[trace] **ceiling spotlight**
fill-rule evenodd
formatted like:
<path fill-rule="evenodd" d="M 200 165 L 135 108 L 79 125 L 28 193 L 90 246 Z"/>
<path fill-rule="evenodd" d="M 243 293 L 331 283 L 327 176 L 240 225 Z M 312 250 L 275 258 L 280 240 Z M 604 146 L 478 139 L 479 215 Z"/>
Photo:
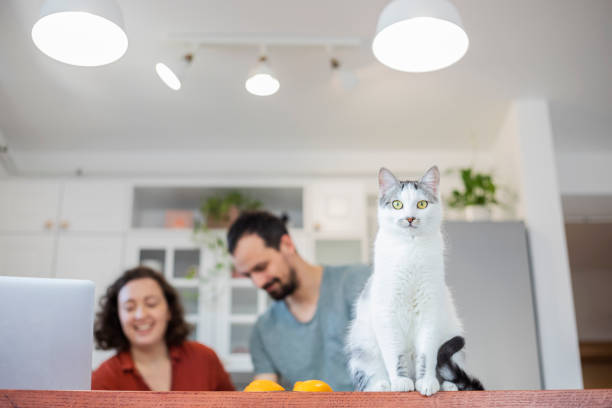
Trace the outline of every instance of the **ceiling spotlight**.
<path fill-rule="evenodd" d="M 357 77 L 354 72 L 341 68 L 341 63 L 335 58 L 333 56 L 330 60 L 330 65 L 332 70 L 334 82 L 339 86 L 346 91 L 350 91 L 356 87 L 359 81 Z"/>
<path fill-rule="evenodd" d="M 394 0 L 385 7 L 379 18 L 376 35 L 372 45 L 374 55 L 383 64 L 397 70 L 408 72 L 425 72 L 438 70 L 450 66 L 462 58 L 467 51 L 469 44 L 469 39 L 463 27 L 460 15 L 452 3 L 448 0 Z"/>
<path fill-rule="evenodd" d="M 67 64 L 79 66 L 99 66 L 111 63 L 122 57 L 128 48 L 128 39 L 123 27 L 123 19 L 119 8 L 115 0 L 46 0 L 41 8 L 40 17 L 32 28 L 31 36 L 34 43 L 40 51 L 52 58 Z"/>
<path fill-rule="evenodd" d="M 280 86 L 279 81 L 274 76 L 273 72 L 268 65 L 266 56 L 261 56 L 257 65 L 249 74 L 249 78 L 246 80 L 245 85 L 247 91 L 254 95 L 261 96 L 268 96 L 277 92 Z"/>
<path fill-rule="evenodd" d="M 185 72 L 192 62 L 194 54 L 188 53 L 178 60 L 174 62 L 170 62 L 167 64 L 160 62 L 156 64 L 155 68 L 158 75 L 163 82 L 170 88 L 174 90 L 179 90 L 181 87 L 181 80 L 184 76 Z"/>

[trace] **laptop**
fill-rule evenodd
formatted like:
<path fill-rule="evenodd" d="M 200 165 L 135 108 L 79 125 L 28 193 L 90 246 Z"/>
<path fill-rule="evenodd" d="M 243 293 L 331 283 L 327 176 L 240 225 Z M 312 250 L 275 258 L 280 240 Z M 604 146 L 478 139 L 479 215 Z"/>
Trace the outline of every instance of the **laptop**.
<path fill-rule="evenodd" d="M 94 282 L 79 280 L 11 277 L 0 276 L 0 389 L 75 390 L 91 390 L 91 364 L 93 345 L 94 294 Z"/>

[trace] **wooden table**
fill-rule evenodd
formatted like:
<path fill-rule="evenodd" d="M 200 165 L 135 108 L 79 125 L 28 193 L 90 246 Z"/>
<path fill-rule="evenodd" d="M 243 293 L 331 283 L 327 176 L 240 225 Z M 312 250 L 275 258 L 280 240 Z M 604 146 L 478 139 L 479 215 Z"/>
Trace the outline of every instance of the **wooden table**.
<path fill-rule="evenodd" d="M 358 393 L 346 392 L 324 393 L 276 392 L 255 393 L 233 392 L 130 392 L 108 391 L 52 391 L 0 390 L 0 408 L 57 407 L 182 407 L 356 407 L 378 408 L 385 407 L 572 407 L 612 407 L 612 389 L 598 390 L 512 391 L 440 392 L 431 397 L 424 397 L 415 392 L 405 393 Z"/>

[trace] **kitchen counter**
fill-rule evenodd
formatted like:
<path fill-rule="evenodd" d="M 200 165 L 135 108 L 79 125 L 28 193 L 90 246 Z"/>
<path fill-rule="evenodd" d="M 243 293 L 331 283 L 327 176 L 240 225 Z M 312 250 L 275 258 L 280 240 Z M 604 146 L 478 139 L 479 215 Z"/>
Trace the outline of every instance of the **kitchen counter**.
<path fill-rule="evenodd" d="M 275 407 L 279 406 L 292 407 L 360 407 L 375 408 L 404 406 L 417 407 L 492 407 L 612 407 L 612 389 L 598 390 L 505 391 L 440 392 L 431 397 L 424 397 L 415 392 L 405 393 L 368 393 L 346 392 L 324 393 L 278 392 L 255 393 L 233 392 L 130 392 L 108 391 L 42 391 L 20 390 L 0 390 L 0 408 L 55 407 L 159 407 Z"/>

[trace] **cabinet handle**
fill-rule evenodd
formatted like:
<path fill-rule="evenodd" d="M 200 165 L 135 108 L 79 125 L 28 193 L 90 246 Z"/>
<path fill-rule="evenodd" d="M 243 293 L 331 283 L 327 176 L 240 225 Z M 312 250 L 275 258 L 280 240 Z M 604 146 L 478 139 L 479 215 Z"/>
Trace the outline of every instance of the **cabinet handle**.
<path fill-rule="evenodd" d="M 319 231 L 321 230 L 321 224 L 317 222 L 313 225 L 314 231 L 318 232 Z"/>
<path fill-rule="evenodd" d="M 65 220 L 63 220 L 62 222 L 61 220 L 60 227 L 64 230 L 68 229 L 69 225 L 69 222 Z"/>
<path fill-rule="evenodd" d="M 50 220 L 48 220 L 44 222 L 44 228 L 47 230 L 51 230 L 53 228 L 54 224 L 54 222 Z"/>

